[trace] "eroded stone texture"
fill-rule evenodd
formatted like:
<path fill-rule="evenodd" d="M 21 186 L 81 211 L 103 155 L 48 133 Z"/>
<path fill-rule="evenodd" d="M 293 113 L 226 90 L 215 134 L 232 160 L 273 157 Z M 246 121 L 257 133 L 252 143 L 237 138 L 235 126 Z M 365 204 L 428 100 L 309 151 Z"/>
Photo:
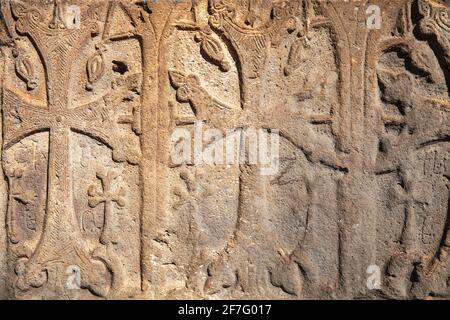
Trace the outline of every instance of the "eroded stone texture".
<path fill-rule="evenodd" d="M 291 299 L 376 298 L 448 298 L 450 294 L 450 213 L 449 209 L 450 149 L 450 9 L 447 3 L 437 0 L 358 1 L 268 0 L 153 1 L 1 0 L 0 55 L 2 170 L 0 177 L 0 221 L 7 221 L 0 229 L 0 297 L 21 299 L 52 298 L 90 299 L 165 298 L 263 298 Z M 229 133 L 223 140 L 210 137 L 203 140 L 204 152 L 217 152 L 225 139 L 243 142 L 243 129 L 279 130 L 279 170 L 271 175 L 261 175 L 262 164 L 249 163 L 176 165 L 170 155 L 180 142 L 172 140 L 174 130 L 183 128 L 194 134 L 199 125 Z M 381 29 L 368 28 L 377 7 L 381 9 Z M 375 289 L 373 280 L 379 270 L 381 283 Z"/>

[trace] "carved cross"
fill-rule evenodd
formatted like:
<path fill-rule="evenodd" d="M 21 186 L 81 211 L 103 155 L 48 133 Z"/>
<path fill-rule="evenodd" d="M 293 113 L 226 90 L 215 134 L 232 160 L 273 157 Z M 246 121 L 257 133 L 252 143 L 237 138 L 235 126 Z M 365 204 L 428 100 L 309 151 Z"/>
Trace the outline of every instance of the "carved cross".
<path fill-rule="evenodd" d="M 42 10 L 19 3 L 11 3 L 12 12 L 17 21 L 16 25 L 18 30 L 32 39 L 42 58 L 46 74 L 48 102 L 43 102 L 33 99 L 13 88 L 4 87 L 3 96 L 3 108 L 4 140 L 3 151 L 7 150 L 22 140 L 39 132 L 49 132 L 48 183 L 47 187 L 48 193 L 44 226 L 39 243 L 34 252 L 28 257 L 25 265 L 18 274 L 18 281 L 23 289 L 42 286 L 47 280 L 49 264 L 60 260 L 61 252 L 71 253 L 76 263 L 84 270 L 93 270 L 94 277 L 102 278 L 101 269 L 93 265 L 92 253 L 95 248 L 80 242 L 81 231 L 73 209 L 71 193 L 70 162 L 70 144 L 69 140 L 71 132 L 77 132 L 92 137 L 108 146 L 112 146 L 112 139 L 113 120 L 103 103 L 104 97 L 83 105 L 73 105 L 68 95 L 70 78 L 74 57 L 90 37 L 93 21 L 83 21 L 81 28 L 76 30 L 58 27 L 52 28 L 53 21 L 61 27 L 61 0 L 56 0 L 54 18 L 49 25 L 40 20 L 35 20 L 28 10 Z"/>
<path fill-rule="evenodd" d="M 35 194 L 24 189 L 19 182 L 24 172 L 20 169 L 15 169 L 11 172 L 7 173 L 9 181 L 10 187 L 8 200 L 10 204 L 9 203 L 8 210 L 8 234 L 12 243 L 18 243 L 19 241 L 16 228 L 17 228 L 15 217 L 14 218 L 15 213 L 16 205 L 14 201 L 20 202 L 26 205 L 30 204 L 35 196 Z"/>
<path fill-rule="evenodd" d="M 120 187 L 114 187 L 114 182 L 119 175 L 115 172 L 111 171 L 106 174 L 102 173 L 97 173 L 97 177 L 101 182 L 101 190 L 95 185 L 91 185 L 88 190 L 89 200 L 89 206 L 93 208 L 97 207 L 99 204 L 104 203 L 104 220 L 102 232 L 100 239 L 101 243 L 106 245 L 115 242 L 115 237 L 114 226 L 116 225 L 115 220 L 115 216 L 113 213 L 113 203 L 116 203 L 120 207 L 125 207 L 125 201 L 124 196 L 126 191 Z"/>
<path fill-rule="evenodd" d="M 23 171 L 19 169 L 15 169 L 9 176 L 10 182 L 10 194 L 9 194 L 11 199 L 14 199 L 25 204 L 29 204 L 32 200 L 34 197 L 34 193 L 26 191 L 24 191 L 22 186 L 19 184 L 19 180 L 22 176 L 23 175 Z"/>

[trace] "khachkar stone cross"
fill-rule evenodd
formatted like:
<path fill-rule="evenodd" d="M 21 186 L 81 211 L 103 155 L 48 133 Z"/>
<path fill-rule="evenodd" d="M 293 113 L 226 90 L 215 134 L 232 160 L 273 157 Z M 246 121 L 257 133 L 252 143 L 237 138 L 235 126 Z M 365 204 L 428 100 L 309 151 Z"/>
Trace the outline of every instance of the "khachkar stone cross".
<path fill-rule="evenodd" d="M 3 94 L 3 118 L 4 128 L 3 153 L 26 138 L 40 132 L 49 132 L 47 198 L 46 209 L 42 233 L 36 247 L 24 239 L 16 255 L 17 261 L 14 267 L 16 275 L 15 286 L 22 291 L 41 287 L 48 282 L 55 282 L 60 273 L 70 264 L 79 266 L 82 274 L 81 287 L 88 289 L 95 295 L 106 296 L 114 283 L 110 286 L 108 279 L 113 278 L 108 257 L 102 256 L 102 246 L 98 242 L 83 240 L 73 207 L 71 189 L 72 185 L 70 169 L 70 132 L 76 132 L 90 137 L 113 149 L 114 145 L 112 128 L 114 128 L 110 113 L 103 105 L 104 97 L 83 105 L 75 105 L 68 97 L 70 78 L 75 56 L 87 41 L 98 32 L 98 15 L 91 14 L 92 6 L 80 4 L 82 21 L 79 28 L 69 28 L 63 18 L 63 1 L 55 0 L 52 8 L 38 4 L 23 3 L 18 1 L 2 1 L 2 10 L 13 38 L 28 36 L 41 56 L 44 66 L 47 89 L 47 106 L 42 108 L 42 103 L 30 99 L 13 87 L 9 88 L 5 86 Z M 107 3 L 95 6 L 95 10 L 106 10 Z"/>

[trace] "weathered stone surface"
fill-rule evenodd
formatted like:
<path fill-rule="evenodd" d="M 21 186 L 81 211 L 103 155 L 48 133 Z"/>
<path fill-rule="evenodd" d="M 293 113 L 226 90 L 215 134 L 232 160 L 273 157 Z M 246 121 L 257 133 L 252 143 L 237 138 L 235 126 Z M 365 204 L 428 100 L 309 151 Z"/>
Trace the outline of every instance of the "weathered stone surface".
<path fill-rule="evenodd" d="M 157 1 L 1 0 L 0 41 L 1 132 L 0 213 L 0 237 L 0 297 L 13 299 L 242 298 L 294 299 L 375 298 L 450 298 L 450 90 L 450 7 L 441 0 L 352 1 L 276 0 L 161 0 Z M 187 151 L 185 141 L 177 133 L 192 135 L 192 149 L 217 157 L 230 140 L 245 161 L 199 163 L 194 158 L 181 164 L 174 161 L 174 151 Z M 251 160 L 251 130 L 270 129 L 270 142 L 280 148 L 270 150 L 275 171 L 265 171 L 267 164 Z M 250 140 L 249 148 L 238 148 Z"/>

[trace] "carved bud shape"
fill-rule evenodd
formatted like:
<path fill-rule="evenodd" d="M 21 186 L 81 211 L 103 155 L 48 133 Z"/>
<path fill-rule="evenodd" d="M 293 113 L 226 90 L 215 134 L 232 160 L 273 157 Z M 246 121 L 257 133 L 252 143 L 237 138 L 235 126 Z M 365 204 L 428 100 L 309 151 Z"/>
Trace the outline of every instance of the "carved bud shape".
<path fill-rule="evenodd" d="M 196 35 L 196 40 L 200 42 L 201 50 L 202 54 L 207 57 L 206 58 L 210 60 L 215 64 L 219 66 L 222 71 L 226 72 L 230 70 L 230 65 L 226 59 L 224 52 L 220 43 L 214 38 L 204 33 L 200 33 Z"/>
<path fill-rule="evenodd" d="M 89 90 L 92 90 L 92 85 L 100 79 L 104 73 L 105 69 L 105 65 L 103 56 L 100 52 L 96 52 L 93 56 L 88 59 L 87 64 L 88 85 L 85 87 Z"/>
<path fill-rule="evenodd" d="M 20 79 L 22 79 L 27 85 L 27 89 L 29 90 L 33 90 L 37 87 L 37 83 L 34 77 L 34 69 L 30 61 L 26 58 L 22 56 L 18 56 L 16 59 L 15 64 L 15 68 L 16 72 Z"/>
<path fill-rule="evenodd" d="M 169 73 L 170 79 L 172 83 L 176 90 L 177 89 L 179 88 L 186 83 L 186 75 L 178 71 L 172 70 L 170 70 Z"/>

